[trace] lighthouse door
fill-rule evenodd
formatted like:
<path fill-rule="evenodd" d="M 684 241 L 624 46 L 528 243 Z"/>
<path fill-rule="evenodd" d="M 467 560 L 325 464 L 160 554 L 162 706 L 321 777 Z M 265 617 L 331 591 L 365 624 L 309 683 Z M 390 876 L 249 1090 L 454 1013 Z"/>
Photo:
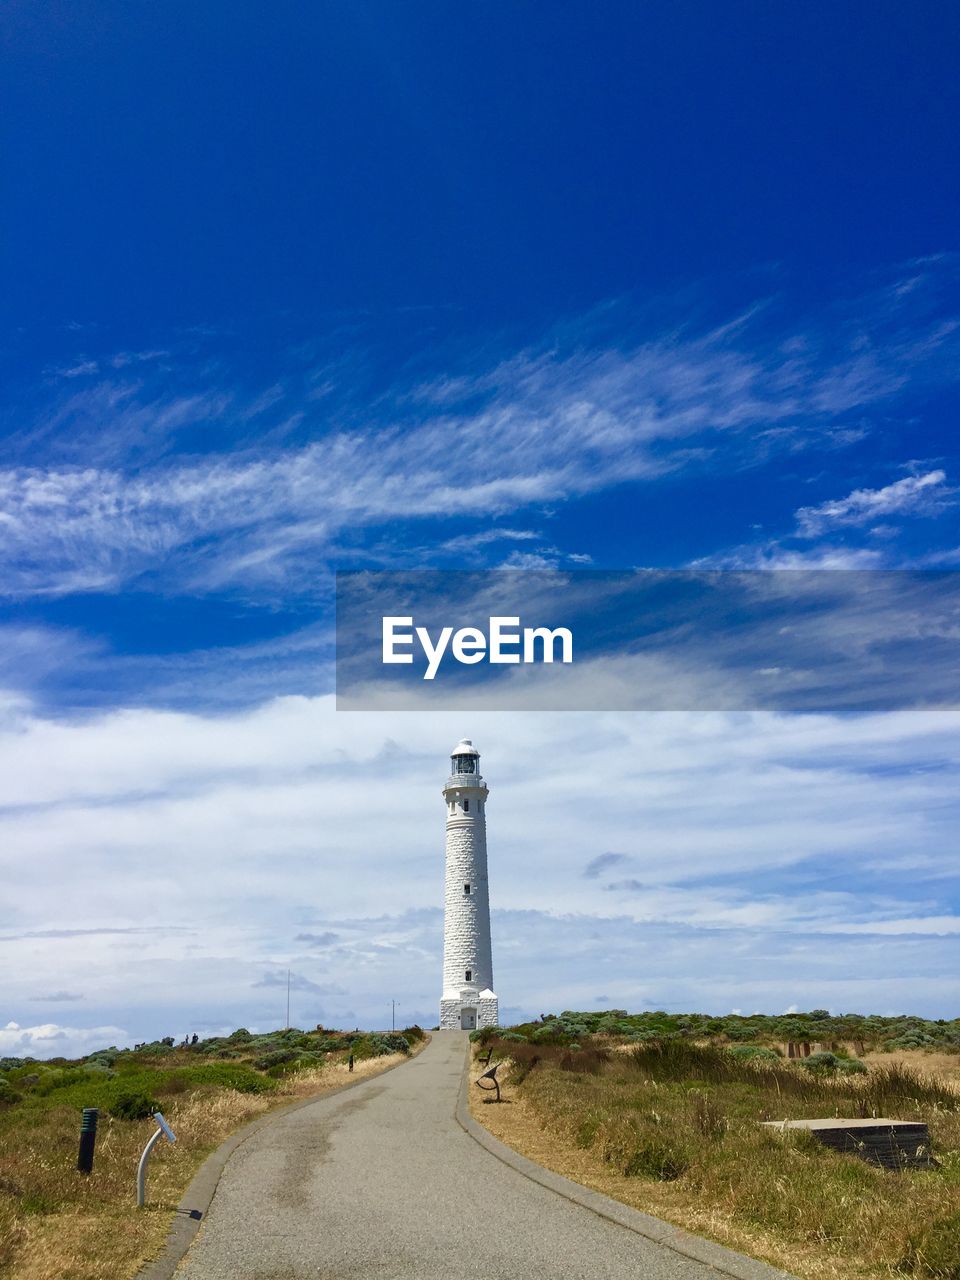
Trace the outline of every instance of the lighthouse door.
<path fill-rule="evenodd" d="M 468 1030 L 472 1030 L 476 1028 L 476 1020 L 477 1014 L 475 1009 L 469 1008 L 461 1008 L 461 1029 Z"/>

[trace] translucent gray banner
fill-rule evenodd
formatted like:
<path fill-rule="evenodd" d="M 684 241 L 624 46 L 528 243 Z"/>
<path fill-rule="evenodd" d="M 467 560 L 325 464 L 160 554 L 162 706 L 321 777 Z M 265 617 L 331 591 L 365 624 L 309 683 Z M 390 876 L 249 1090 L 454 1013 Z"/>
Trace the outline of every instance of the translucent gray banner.
<path fill-rule="evenodd" d="M 784 712 L 868 712 L 960 704 L 960 574 L 950 571 L 779 570 L 775 571 L 423 571 L 337 573 L 337 705 L 340 710 L 441 708 L 575 710 L 774 710 Z"/>

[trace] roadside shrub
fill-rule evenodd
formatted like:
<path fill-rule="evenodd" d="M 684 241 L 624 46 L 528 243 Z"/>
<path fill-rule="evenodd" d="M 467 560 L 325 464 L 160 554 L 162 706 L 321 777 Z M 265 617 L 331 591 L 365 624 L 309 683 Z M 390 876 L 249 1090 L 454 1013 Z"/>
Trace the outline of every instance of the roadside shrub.
<path fill-rule="evenodd" d="M 410 1044 L 403 1034 L 399 1033 L 391 1033 L 382 1037 L 382 1038 L 387 1047 L 387 1053 L 399 1052 L 407 1055 L 410 1051 Z"/>
<path fill-rule="evenodd" d="M 160 1104 L 156 1099 L 141 1091 L 126 1091 L 118 1094 L 114 1099 L 109 1108 L 111 1115 L 118 1119 L 127 1120 L 138 1120 L 147 1118 L 160 1109 Z"/>
<path fill-rule="evenodd" d="M 425 1031 L 418 1024 L 414 1024 L 403 1029 L 400 1034 L 409 1044 L 421 1041 L 425 1038 Z"/>
<path fill-rule="evenodd" d="M 268 1069 L 267 1074 L 271 1079 L 278 1079 L 305 1069 L 314 1069 L 323 1066 L 323 1056 L 311 1053 L 303 1053 L 290 1060 L 286 1060 L 273 1065 Z"/>
<path fill-rule="evenodd" d="M 349 1046 L 350 1051 L 356 1059 L 364 1059 L 387 1055 L 395 1052 L 409 1053 L 409 1043 L 402 1035 L 395 1033 L 380 1034 L 372 1033 L 366 1033 L 359 1036 L 355 1036 Z"/>
<path fill-rule="evenodd" d="M 55 1090 L 64 1089 L 77 1084 L 89 1078 L 89 1074 L 86 1070 L 79 1068 L 46 1070 L 35 1085 L 34 1090 L 37 1096 L 47 1096 Z"/>
<path fill-rule="evenodd" d="M 623 1172 L 626 1176 L 643 1176 L 662 1181 L 673 1181 L 682 1176 L 689 1166 L 690 1162 L 689 1156 L 681 1146 L 657 1135 L 649 1135 L 643 1137 L 624 1165 Z"/>
<path fill-rule="evenodd" d="M 831 1072 L 837 1070 L 840 1065 L 840 1059 L 832 1052 L 825 1051 L 815 1053 L 802 1060 L 801 1064 L 804 1069 L 813 1072 Z"/>
<path fill-rule="evenodd" d="M 167 1079 L 179 1078 L 194 1086 L 211 1085 L 231 1088 L 241 1093 L 254 1094 L 269 1092 L 275 1088 L 274 1081 L 260 1074 L 247 1064 L 219 1062 L 186 1067 L 171 1073 Z M 157 1087 L 162 1087 L 165 1081 L 162 1076 Z"/>
<path fill-rule="evenodd" d="M 838 1071 L 844 1075 L 864 1075 L 868 1074 L 868 1067 L 864 1062 L 857 1058 L 841 1058 L 838 1063 Z"/>
<path fill-rule="evenodd" d="M 501 1037 L 504 1033 L 500 1027 L 496 1026 L 489 1026 L 474 1030 L 469 1033 L 469 1039 L 471 1042 L 478 1043 L 485 1045 L 492 1039 Z"/>
<path fill-rule="evenodd" d="M 740 1044 L 731 1046 L 727 1049 L 728 1053 L 739 1059 L 749 1061 L 766 1061 L 779 1062 L 782 1055 L 772 1048 L 756 1045 Z"/>
<path fill-rule="evenodd" d="M 99 1063 L 109 1068 L 113 1067 L 120 1056 L 120 1051 L 113 1046 L 109 1048 L 97 1051 L 87 1056 L 85 1060 L 85 1064 Z"/>
<path fill-rule="evenodd" d="M 254 1060 L 254 1065 L 258 1070 L 266 1071 L 276 1066 L 291 1062 L 299 1057 L 299 1051 L 295 1048 L 273 1050 Z"/>
<path fill-rule="evenodd" d="M 19 1100 L 20 1096 L 6 1077 L 0 1076 L 0 1105 L 7 1105 L 12 1104 Z"/>
<path fill-rule="evenodd" d="M 84 1063 L 81 1069 L 86 1074 L 110 1078 L 116 1074 L 106 1063 L 100 1060 L 92 1060 Z"/>
<path fill-rule="evenodd" d="M 915 1275 L 943 1280 L 960 1280 L 960 1213 L 934 1221 L 911 1240 L 907 1254 L 900 1264 L 902 1270 Z"/>

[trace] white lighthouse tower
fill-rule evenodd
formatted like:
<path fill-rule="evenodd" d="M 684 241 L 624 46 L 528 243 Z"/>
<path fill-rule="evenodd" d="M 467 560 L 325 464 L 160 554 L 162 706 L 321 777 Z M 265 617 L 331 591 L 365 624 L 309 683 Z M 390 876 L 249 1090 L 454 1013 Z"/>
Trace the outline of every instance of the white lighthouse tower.
<path fill-rule="evenodd" d="M 493 989 L 485 820 L 485 807 L 488 789 L 479 772 L 479 753 L 468 739 L 461 740 L 452 753 L 451 772 L 443 791 L 447 807 L 443 979 L 443 988 L 440 1006 L 440 1028 L 468 1030 L 498 1024 L 498 1001 Z"/>

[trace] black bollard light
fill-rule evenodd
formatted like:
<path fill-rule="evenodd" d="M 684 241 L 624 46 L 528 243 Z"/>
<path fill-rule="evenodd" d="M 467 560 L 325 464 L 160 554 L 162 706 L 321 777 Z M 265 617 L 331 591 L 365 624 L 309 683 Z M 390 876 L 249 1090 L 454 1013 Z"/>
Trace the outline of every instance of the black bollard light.
<path fill-rule="evenodd" d="M 350 1053 L 348 1060 L 348 1068 L 349 1072 L 353 1072 L 354 1068 L 354 1055 Z"/>
<path fill-rule="evenodd" d="M 89 1174 L 93 1167 L 94 1151 L 98 1118 L 98 1108 L 83 1108 L 82 1116 L 77 1169 L 81 1172 Z"/>

